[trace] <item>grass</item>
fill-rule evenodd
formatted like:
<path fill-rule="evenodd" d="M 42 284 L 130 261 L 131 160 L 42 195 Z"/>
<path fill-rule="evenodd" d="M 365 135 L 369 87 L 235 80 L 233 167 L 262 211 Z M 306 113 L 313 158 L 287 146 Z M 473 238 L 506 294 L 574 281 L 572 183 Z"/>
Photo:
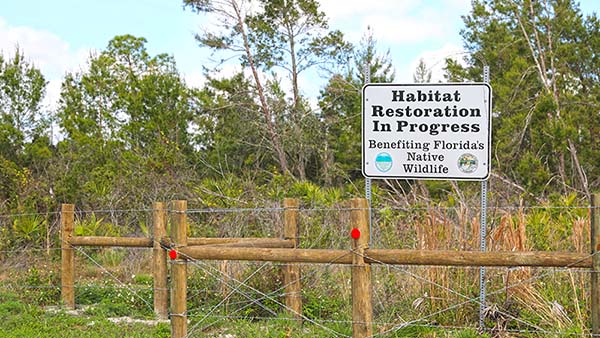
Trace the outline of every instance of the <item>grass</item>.
<path fill-rule="evenodd" d="M 109 318 L 127 315 L 137 311 L 128 304 L 120 302 L 106 306 L 106 299 L 74 314 L 66 310 L 50 311 L 36 304 L 27 304 L 19 300 L 19 294 L 4 291 L 0 296 L 0 337 L 45 337 L 49 338 L 88 337 L 170 337 L 170 323 L 158 322 L 154 325 L 139 323 L 113 323 Z M 352 336 L 350 321 L 323 321 L 315 317 L 315 323 L 311 320 L 300 323 L 289 319 L 284 315 L 268 318 L 237 318 L 233 316 L 212 315 L 205 318 L 203 313 L 190 314 L 189 337 L 243 337 L 286 338 Z M 441 328 L 421 326 L 413 326 L 391 332 L 384 337 L 478 337 L 473 329 L 451 331 Z"/>
<path fill-rule="evenodd" d="M 142 337 L 170 337 L 170 324 L 161 322 L 154 325 L 150 325 L 139 323 L 115 323 L 100 315 L 73 315 L 63 311 L 49 312 L 36 305 L 30 305 L 17 301 L 9 301 L 0 304 L 0 337 L 10 337 L 79 338 Z M 195 326 L 194 317 L 188 327 L 190 337 L 243 337 L 288 338 L 351 336 L 352 332 L 348 323 L 317 325 L 308 323 L 302 324 L 288 320 L 284 317 L 277 317 L 260 321 L 240 318 L 236 319 L 228 318 L 210 317 L 205 321 L 214 325 L 202 326 Z M 416 326 L 400 329 L 384 337 L 482 337 L 473 329 L 459 330 L 455 331 L 437 328 Z"/>
<path fill-rule="evenodd" d="M 128 324 L 110 322 L 107 317 L 94 315 L 75 316 L 62 311 L 51 313 L 36 305 L 26 304 L 16 300 L 0 303 L 0 337 L 41 337 L 56 338 L 61 337 L 65 338 L 98 337 L 170 337 L 170 327 L 168 323 L 159 323 L 155 326 L 134 323 Z"/>

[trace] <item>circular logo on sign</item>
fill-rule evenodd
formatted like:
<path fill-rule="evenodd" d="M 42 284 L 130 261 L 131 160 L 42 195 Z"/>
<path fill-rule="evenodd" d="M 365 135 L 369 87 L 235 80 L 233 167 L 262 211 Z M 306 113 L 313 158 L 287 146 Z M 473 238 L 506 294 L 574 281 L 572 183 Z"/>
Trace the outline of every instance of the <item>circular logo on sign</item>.
<path fill-rule="evenodd" d="M 465 153 L 458 158 L 458 166 L 459 170 L 465 173 L 472 173 L 477 169 L 478 165 L 478 161 L 477 157 L 471 154 L 467 153 Z"/>
<path fill-rule="evenodd" d="M 378 170 L 382 172 L 386 172 L 390 170 L 392 167 L 392 163 L 393 163 L 391 155 L 385 152 L 382 152 L 377 155 L 375 159 L 375 165 Z"/>

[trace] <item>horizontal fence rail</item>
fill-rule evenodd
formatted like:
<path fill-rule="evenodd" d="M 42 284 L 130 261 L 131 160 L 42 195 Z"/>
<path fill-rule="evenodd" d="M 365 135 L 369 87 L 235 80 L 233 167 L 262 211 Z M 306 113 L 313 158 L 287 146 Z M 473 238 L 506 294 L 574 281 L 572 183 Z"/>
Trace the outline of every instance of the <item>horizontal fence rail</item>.
<path fill-rule="evenodd" d="M 73 246 L 87 246 L 110 247 L 145 247 L 149 248 L 153 247 L 154 242 L 152 238 L 124 237 L 113 237 L 91 236 L 74 236 L 69 240 L 69 244 Z"/>
<path fill-rule="evenodd" d="M 215 246 L 238 247 L 280 248 L 293 248 L 295 243 L 291 240 L 272 238 L 188 238 L 188 245 L 193 246 Z M 154 246 L 154 239 L 142 237 L 115 237 L 93 236 L 73 236 L 69 241 L 69 245 L 76 246 L 118 247 L 142 247 L 150 248 Z M 173 246 L 169 238 L 163 238 L 159 240 L 164 246 L 168 247 Z"/>
<path fill-rule="evenodd" d="M 372 264 L 409 265 L 456 266 L 488 266 L 511 267 L 521 266 L 534 267 L 559 267 L 592 268 L 592 258 L 587 254 L 560 252 L 531 251 L 525 252 L 512 251 L 508 252 L 488 252 L 441 250 L 410 250 L 378 249 L 365 249 L 364 254 L 365 261 Z M 179 248 L 178 251 L 189 259 L 202 260 L 229 260 L 282 262 L 335 264 L 352 264 L 352 250 L 304 249 L 230 248 L 200 247 L 188 246 Z"/>

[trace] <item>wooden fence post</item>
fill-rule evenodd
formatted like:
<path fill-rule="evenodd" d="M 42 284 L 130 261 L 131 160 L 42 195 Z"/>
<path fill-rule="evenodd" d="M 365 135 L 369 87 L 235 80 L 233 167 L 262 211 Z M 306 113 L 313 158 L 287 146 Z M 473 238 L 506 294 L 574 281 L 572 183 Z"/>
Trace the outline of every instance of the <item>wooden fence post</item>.
<path fill-rule="evenodd" d="M 180 247 L 187 246 L 187 221 L 186 217 L 187 201 L 183 200 L 173 201 L 173 220 L 171 228 L 171 237 L 173 241 L 177 255 L 176 259 L 172 260 L 172 281 L 171 316 L 172 338 L 182 338 L 187 336 L 187 261 L 178 251 Z"/>
<path fill-rule="evenodd" d="M 69 309 L 75 309 L 74 284 L 74 251 L 70 241 L 73 235 L 74 225 L 74 204 L 62 204 L 61 207 L 61 298 L 64 306 Z"/>
<path fill-rule="evenodd" d="M 600 335 L 600 251 L 600 193 L 592 194 L 591 201 L 591 232 L 590 230 L 591 238 L 592 268 L 591 277 L 591 311 L 592 333 L 593 336 Z"/>
<path fill-rule="evenodd" d="M 154 311 L 158 319 L 164 320 L 168 318 L 168 300 L 166 251 L 161 246 L 160 242 L 162 238 L 166 236 L 166 214 L 165 203 L 161 202 L 155 202 L 153 205 L 153 266 L 154 296 Z"/>
<path fill-rule="evenodd" d="M 288 313 L 294 318 L 301 321 L 302 315 L 302 300 L 301 289 L 300 264 L 286 264 L 283 268 L 283 282 L 285 286 L 285 303 Z M 284 207 L 284 239 L 293 241 L 293 247 L 297 249 L 299 242 L 298 237 L 299 237 L 297 221 L 298 217 L 299 199 L 285 198 L 283 203 Z"/>
<path fill-rule="evenodd" d="M 369 263 L 365 261 L 364 256 L 365 249 L 368 249 L 370 239 L 369 228 L 368 203 L 366 199 L 362 198 L 356 198 L 351 200 L 351 229 L 353 257 L 351 282 L 352 288 L 352 324 L 353 338 L 359 338 L 370 337 L 373 335 L 372 324 L 372 298 L 371 267 Z"/>

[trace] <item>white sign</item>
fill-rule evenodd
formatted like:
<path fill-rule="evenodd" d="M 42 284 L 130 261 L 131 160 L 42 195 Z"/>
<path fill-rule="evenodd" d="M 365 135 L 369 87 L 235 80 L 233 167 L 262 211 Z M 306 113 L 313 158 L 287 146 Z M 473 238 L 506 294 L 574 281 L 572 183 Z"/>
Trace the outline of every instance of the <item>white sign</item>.
<path fill-rule="evenodd" d="M 368 84 L 363 87 L 362 118 L 362 170 L 365 177 L 372 178 L 427 179 L 470 180 L 485 180 L 489 176 L 490 168 L 491 122 L 491 87 L 485 83 L 449 83 L 447 84 Z"/>

